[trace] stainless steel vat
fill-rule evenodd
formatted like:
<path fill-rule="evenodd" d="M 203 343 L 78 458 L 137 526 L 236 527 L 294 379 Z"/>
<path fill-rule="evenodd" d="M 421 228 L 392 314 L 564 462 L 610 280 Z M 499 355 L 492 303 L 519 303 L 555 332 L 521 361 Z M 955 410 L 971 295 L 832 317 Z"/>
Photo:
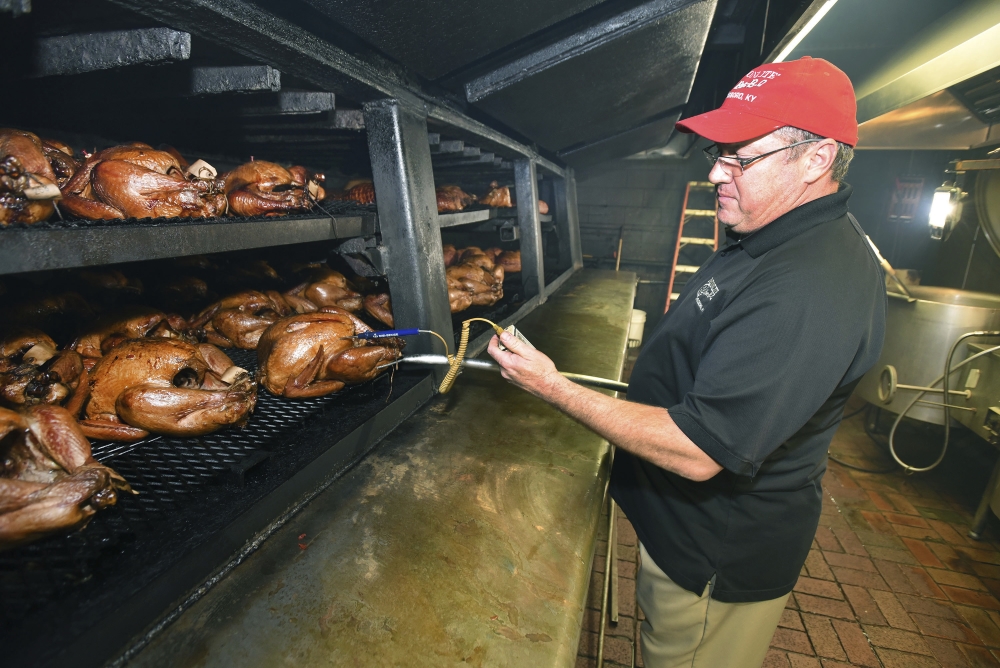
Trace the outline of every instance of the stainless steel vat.
<path fill-rule="evenodd" d="M 913 286 L 909 288 L 915 300 L 910 303 L 900 295 L 891 293 L 888 304 L 885 342 L 880 359 L 859 384 L 857 392 L 864 400 L 895 413 L 902 411 L 913 398 L 916 391 L 899 389 L 888 404 L 881 402 L 878 392 L 881 372 L 887 364 L 896 368 L 899 384 L 926 386 L 943 373 L 945 356 L 958 335 L 975 330 L 1000 330 L 1000 295 L 939 287 Z M 918 403 L 906 414 L 910 417 L 935 424 L 943 424 L 943 413 L 940 407 Z M 955 353 L 953 364 L 968 356 L 964 342 Z M 928 393 L 923 399 L 934 402 L 941 402 L 941 393 Z M 952 399 L 953 404 L 962 405 L 961 397 Z M 953 377 L 953 383 L 957 383 L 959 375 Z"/>

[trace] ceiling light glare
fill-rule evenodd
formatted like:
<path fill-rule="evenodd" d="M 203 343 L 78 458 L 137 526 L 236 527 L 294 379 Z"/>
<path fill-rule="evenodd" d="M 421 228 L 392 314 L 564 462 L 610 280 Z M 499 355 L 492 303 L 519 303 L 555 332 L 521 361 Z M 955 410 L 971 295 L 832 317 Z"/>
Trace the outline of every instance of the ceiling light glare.
<path fill-rule="evenodd" d="M 824 4 L 786 46 L 772 62 L 778 63 L 784 61 L 789 55 L 799 44 L 815 27 L 830 10 L 836 4 L 837 0 L 827 0 Z"/>

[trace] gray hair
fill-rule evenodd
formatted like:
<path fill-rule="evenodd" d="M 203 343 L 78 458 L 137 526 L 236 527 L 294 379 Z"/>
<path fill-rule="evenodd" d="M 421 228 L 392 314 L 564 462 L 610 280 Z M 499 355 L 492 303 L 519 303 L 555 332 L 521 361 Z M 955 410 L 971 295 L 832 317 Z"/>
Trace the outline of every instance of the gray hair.
<path fill-rule="evenodd" d="M 850 163 L 854 156 L 854 148 L 838 141 L 837 146 L 837 154 L 831 168 L 831 179 L 840 184 L 847 174 Z M 822 136 L 791 126 L 784 126 L 773 133 L 790 144 L 811 139 L 822 139 Z M 799 158 L 805 151 L 808 145 L 802 145 L 789 149 L 786 162 L 790 162 Z"/>

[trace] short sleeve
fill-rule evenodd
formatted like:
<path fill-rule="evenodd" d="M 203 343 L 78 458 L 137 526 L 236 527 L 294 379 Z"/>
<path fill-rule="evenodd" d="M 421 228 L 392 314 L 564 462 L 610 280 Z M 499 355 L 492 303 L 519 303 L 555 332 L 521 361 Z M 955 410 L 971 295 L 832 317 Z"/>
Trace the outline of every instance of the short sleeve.
<path fill-rule="evenodd" d="M 710 325 L 692 389 L 683 398 L 680 403 L 668 409 L 673 421 L 693 442 L 726 469 L 738 475 L 753 476 L 768 456 L 806 424 L 839 385 L 855 359 L 866 330 L 858 324 L 864 319 L 865 302 L 869 302 L 875 288 L 864 285 L 859 275 L 840 284 L 792 268 L 796 262 L 769 263 L 768 270 L 749 276 Z M 870 272 L 861 271 L 865 278 L 872 281 Z"/>

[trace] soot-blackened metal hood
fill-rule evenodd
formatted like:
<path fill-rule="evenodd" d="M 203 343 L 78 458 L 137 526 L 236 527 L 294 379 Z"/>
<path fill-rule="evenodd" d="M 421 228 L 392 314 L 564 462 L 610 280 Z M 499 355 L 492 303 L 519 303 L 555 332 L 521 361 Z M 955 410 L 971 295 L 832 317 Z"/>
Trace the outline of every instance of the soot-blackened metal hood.
<path fill-rule="evenodd" d="M 716 0 L 654 0 L 517 59 L 465 84 L 468 100 L 549 150 L 558 152 L 568 160 L 586 154 L 586 146 L 612 140 L 632 131 L 632 152 L 655 146 L 655 141 L 666 141 L 661 132 L 651 131 L 650 144 L 635 139 L 677 111 L 687 102 L 716 7 Z"/>
<path fill-rule="evenodd" d="M 601 0 L 451 0 L 306 0 L 309 5 L 402 64 L 429 79 L 437 79 L 466 66 L 513 43 L 600 3 Z"/>

